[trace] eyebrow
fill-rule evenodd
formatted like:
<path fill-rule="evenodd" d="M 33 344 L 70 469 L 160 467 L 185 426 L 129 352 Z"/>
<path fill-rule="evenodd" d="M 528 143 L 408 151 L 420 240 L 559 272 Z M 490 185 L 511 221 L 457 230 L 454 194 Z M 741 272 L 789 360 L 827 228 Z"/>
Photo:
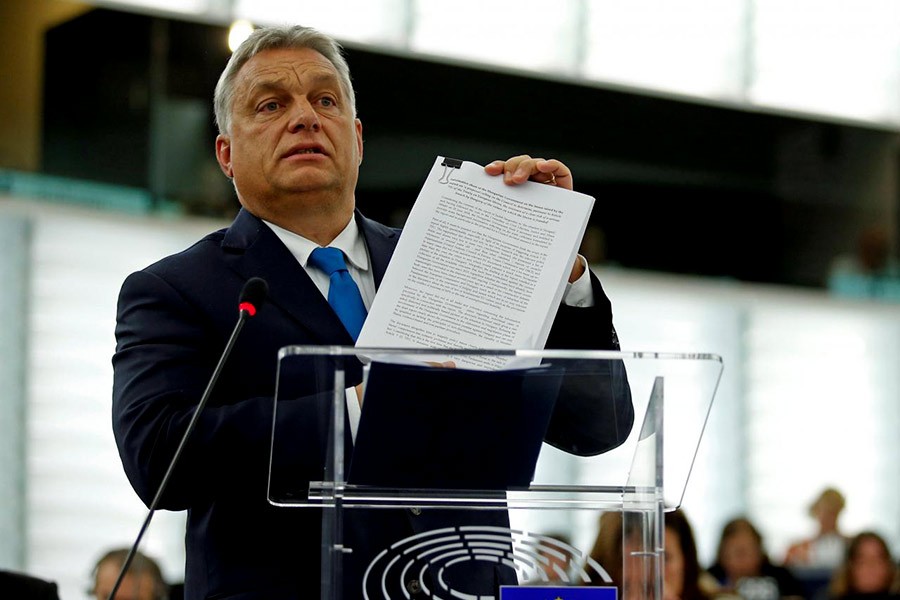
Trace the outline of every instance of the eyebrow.
<path fill-rule="evenodd" d="M 285 85 L 275 80 L 267 80 L 265 81 L 257 82 L 251 85 L 247 90 L 246 96 L 249 100 L 261 93 L 270 92 L 278 92 L 283 91 L 286 87 Z"/>
<path fill-rule="evenodd" d="M 289 86 L 283 83 L 285 77 L 280 77 L 275 79 L 263 79 L 252 84 L 249 88 L 247 94 L 248 98 L 252 98 L 262 92 L 278 92 L 286 90 Z M 336 74 L 327 72 L 310 75 L 307 87 L 313 87 L 320 86 L 324 84 L 334 84 L 340 91 L 343 96 L 345 93 L 340 81 Z"/>

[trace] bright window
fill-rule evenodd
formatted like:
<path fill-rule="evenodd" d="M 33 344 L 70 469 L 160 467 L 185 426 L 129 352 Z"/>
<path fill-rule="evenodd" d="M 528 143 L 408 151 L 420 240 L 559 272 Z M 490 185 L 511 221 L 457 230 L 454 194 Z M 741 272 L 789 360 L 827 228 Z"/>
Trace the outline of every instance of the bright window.
<path fill-rule="evenodd" d="M 578 2 L 567 0 L 550 4 L 537 0 L 519 0 L 515 2 L 485 2 L 481 0 L 461 0 L 451 3 L 416 0 L 413 17 L 415 26 L 409 47 L 413 51 L 532 71 L 544 72 L 550 75 L 571 74 L 574 67 L 578 41 L 577 30 Z"/>
<path fill-rule="evenodd" d="M 891 121 L 900 124 L 900 4 L 894 0 L 861 0 L 850 3 L 840 0 L 798 0 L 790 2 L 779 0 L 756 0 L 753 24 L 753 56 L 749 100 L 759 105 L 879 122 Z"/>
<path fill-rule="evenodd" d="M 260 24 L 297 24 L 314 27 L 343 41 L 359 42 L 395 46 L 403 42 L 406 29 L 406 2 L 402 0 L 335 0 L 314 3 L 291 0 L 235 0 L 234 17 L 247 19 Z"/>
<path fill-rule="evenodd" d="M 588 1 L 588 21 L 583 75 L 588 79 L 612 82 L 651 89 L 725 100 L 739 100 L 742 94 L 746 47 L 746 0 L 690 0 L 676 3 L 665 0 L 634 0 L 627 2 L 612 0 Z"/>

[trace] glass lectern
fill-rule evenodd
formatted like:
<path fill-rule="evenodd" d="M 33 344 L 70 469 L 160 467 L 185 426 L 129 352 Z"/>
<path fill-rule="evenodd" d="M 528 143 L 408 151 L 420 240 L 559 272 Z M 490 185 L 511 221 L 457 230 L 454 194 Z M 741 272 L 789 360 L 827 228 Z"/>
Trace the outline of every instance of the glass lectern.
<path fill-rule="evenodd" d="M 679 507 L 722 370 L 722 360 L 716 355 L 562 350 L 530 351 L 421 350 L 307 346 L 292 346 L 280 350 L 268 488 L 268 502 L 285 510 L 313 511 L 322 521 L 321 600 L 425 598 L 471 600 L 531 598 L 570 598 L 662 599 L 663 512 Z"/>

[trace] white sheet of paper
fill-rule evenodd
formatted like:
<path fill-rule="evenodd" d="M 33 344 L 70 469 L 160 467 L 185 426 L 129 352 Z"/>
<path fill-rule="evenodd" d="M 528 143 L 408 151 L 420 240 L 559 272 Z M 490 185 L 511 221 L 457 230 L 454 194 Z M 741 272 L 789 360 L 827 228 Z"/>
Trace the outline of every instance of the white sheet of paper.
<path fill-rule="evenodd" d="M 357 348 L 541 349 L 545 345 L 595 199 L 587 195 L 531 181 L 515 186 L 505 184 L 501 176 L 486 175 L 482 166 L 464 160 L 459 168 L 444 165 L 445 158 L 438 156 L 412 210 L 359 337 Z M 452 356 L 459 366 L 475 368 L 499 368 L 507 366 L 503 360 L 485 360 L 480 357 Z"/>

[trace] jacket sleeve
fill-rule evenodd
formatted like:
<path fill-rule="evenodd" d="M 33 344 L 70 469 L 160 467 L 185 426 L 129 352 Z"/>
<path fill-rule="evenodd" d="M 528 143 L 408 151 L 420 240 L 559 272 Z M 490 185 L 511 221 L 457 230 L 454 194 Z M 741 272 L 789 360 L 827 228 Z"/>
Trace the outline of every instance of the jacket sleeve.
<path fill-rule="evenodd" d="M 237 319 L 236 308 L 231 326 L 214 323 L 215 310 L 195 304 L 159 275 L 144 270 L 128 277 L 122 287 L 118 302 L 112 412 L 113 429 L 121 460 L 130 482 L 144 503 L 150 506 L 202 396 Z M 226 493 L 263 495 L 266 483 L 273 417 L 272 389 L 262 385 L 258 389 L 234 385 L 234 374 L 231 381 L 221 379 L 187 443 L 158 508 L 181 510 Z M 313 478 L 322 471 L 321 438 L 324 394 L 291 402 L 302 448 L 295 455 L 298 476 Z M 239 338 L 225 370 L 250 352 L 248 340 Z"/>
<path fill-rule="evenodd" d="M 567 452 L 582 456 L 589 456 L 606 452 L 624 443 L 633 428 L 634 410 L 624 363 L 620 360 L 599 361 L 573 360 L 566 364 L 566 374 L 545 438 L 547 442 Z M 619 343 L 613 323 L 611 304 L 595 274 L 590 272 L 594 306 L 583 308 L 561 305 L 548 337 L 547 349 L 598 350 L 619 350 Z"/>

